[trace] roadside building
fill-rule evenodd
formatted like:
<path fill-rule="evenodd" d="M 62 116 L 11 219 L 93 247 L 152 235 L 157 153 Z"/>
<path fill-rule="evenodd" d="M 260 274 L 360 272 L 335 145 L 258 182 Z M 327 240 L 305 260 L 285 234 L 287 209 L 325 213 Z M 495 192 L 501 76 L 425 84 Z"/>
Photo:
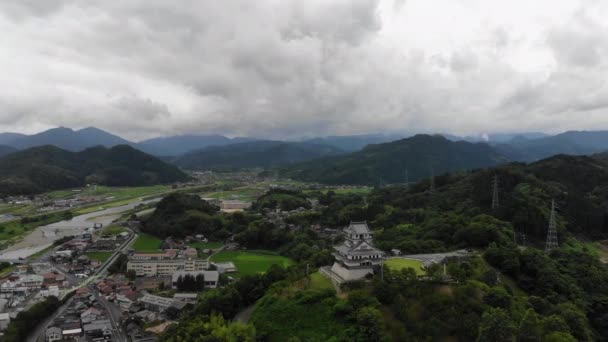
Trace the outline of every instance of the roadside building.
<path fill-rule="evenodd" d="M 198 297 L 198 293 L 175 293 L 173 297 L 174 300 L 179 300 L 184 302 L 188 304 L 192 304 L 196 303 Z"/>
<path fill-rule="evenodd" d="M 49 342 L 61 341 L 63 338 L 62 329 L 58 327 L 53 326 L 46 329 L 46 334 L 45 332 L 46 337 L 46 341 Z"/>
<path fill-rule="evenodd" d="M 238 271 L 237 268 L 233 262 L 218 262 L 211 264 L 216 267 L 217 271 L 222 274 L 225 273 L 233 273 Z"/>
<path fill-rule="evenodd" d="M 10 314 L 8 313 L 0 313 L 0 331 L 2 331 L 6 330 L 11 321 Z"/>
<path fill-rule="evenodd" d="M 174 272 L 172 276 L 172 285 L 173 289 L 177 289 L 177 284 L 180 277 L 191 276 L 195 278 L 200 275 L 202 275 L 204 279 L 204 288 L 216 288 L 218 285 L 220 272 L 216 271 L 209 271 L 203 270 L 205 271 L 193 271 L 195 272 L 180 271 Z"/>
<path fill-rule="evenodd" d="M 145 295 L 139 299 L 139 303 L 148 309 L 154 311 L 158 312 L 162 312 L 171 306 L 174 300 L 171 298 L 162 297 L 154 295 L 148 294 L 143 294 Z"/>

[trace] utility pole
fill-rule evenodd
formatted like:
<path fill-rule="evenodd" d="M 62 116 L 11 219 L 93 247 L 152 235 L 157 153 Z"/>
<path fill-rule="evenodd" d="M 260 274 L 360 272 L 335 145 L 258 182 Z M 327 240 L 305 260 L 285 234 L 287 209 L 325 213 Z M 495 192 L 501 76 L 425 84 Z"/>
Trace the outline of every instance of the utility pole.
<path fill-rule="evenodd" d="M 409 173 L 407 167 L 405 170 L 405 190 L 408 191 L 409 191 Z"/>
<path fill-rule="evenodd" d="M 306 276 L 308 284 L 310 284 L 311 280 L 310 273 L 309 265 L 307 262 L 306 267 Z"/>
<path fill-rule="evenodd" d="M 546 253 L 550 253 L 553 250 L 559 247 L 558 243 L 557 228 L 556 207 L 555 200 L 552 200 L 551 212 L 550 217 L 545 250 Z"/>
<path fill-rule="evenodd" d="M 382 260 L 380 265 L 381 267 L 381 280 L 384 281 L 384 264 Z"/>
<path fill-rule="evenodd" d="M 492 210 L 495 211 L 499 208 L 500 205 L 499 200 L 499 188 L 498 190 L 499 184 L 498 175 L 495 175 L 492 184 L 493 182 L 493 189 L 492 206 Z"/>

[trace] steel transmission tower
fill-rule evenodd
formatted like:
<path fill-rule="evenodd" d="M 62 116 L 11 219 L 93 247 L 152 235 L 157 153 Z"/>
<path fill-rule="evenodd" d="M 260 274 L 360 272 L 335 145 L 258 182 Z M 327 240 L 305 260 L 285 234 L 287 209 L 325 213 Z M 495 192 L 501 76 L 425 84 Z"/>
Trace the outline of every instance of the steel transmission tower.
<path fill-rule="evenodd" d="M 498 190 L 499 185 L 498 174 L 494 176 L 492 187 L 493 186 L 492 208 L 493 212 L 494 211 L 498 209 L 500 205 L 499 200 L 499 188 Z"/>
<path fill-rule="evenodd" d="M 556 213 L 556 209 L 555 200 L 552 200 L 552 204 L 548 230 L 546 243 L 545 252 L 548 253 L 554 249 L 558 248 L 557 224 Z"/>

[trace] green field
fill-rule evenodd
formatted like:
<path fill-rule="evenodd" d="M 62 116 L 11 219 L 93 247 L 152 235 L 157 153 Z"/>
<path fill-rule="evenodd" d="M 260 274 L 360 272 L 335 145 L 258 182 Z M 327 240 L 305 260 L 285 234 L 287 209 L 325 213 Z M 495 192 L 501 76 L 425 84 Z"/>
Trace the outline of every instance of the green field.
<path fill-rule="evenodd" d="M 348 194 L 365 195 L 370 194 L 373 189 L 370 187 L 354 187 L 352 188 L 335 188 L 319 190 L 306 190 L 303 192 L 308 193 L 316 192 L 318 191 L 324 194 L 325 194 L 329 191 L 333 191 L 334 193 L 344 195 Z"/>
<path fill-rule="evenodd" d="M 387 267 L 392 270 L 399 271 L 406 268 L 410 268 L 414 269 L 417 275 L 424 275 L 425 273 L 422 262 L 418 260 L 413 259 L 399 258 L 392 258 L 394 259 L 389 259 L 385 261 Z"/>
<path fill-rule="evenodd" d="M 314 272 L 316 273 L 311 274 L 310 279 L 309 289 L 315 289 L 319 290 L 326 289 L 335 289 L 332 283 L 329 279 L 318 272 Z"/>
<path fill-rule="evenodd" d="M 96 203 L 90 206 L 84 207 L 76 211 L 75 214 L 80 215 L 89 213 L 101 210 L 101 207 L 105 209 L 119 206 L 131 203 L 133 200 L 161 194 L 170 191 L 171 187 L 164 185 L 156 185 L 158 186 L 135 187 L 127 187 L 117 188 L 98 186 L 97 191 L 95 192 L 87 192 L 88 195 L 101 196 L 106 199 L 104 202 Z"/>
<path fill-rule="evenodd" d="M 142 233 L 137 238 L 132 247 L 135 251 L 140 252 L 153 251 L 157 251 L 161 247 L 162 240 L 158 238 L 148 234 Z"/>
<path fill-rule="evenodd" d="M 65 212 L 55 212 L 53 213 L 41 214 L 28 217 L 26 223 L 22 224 L 22 220 L 20 219 L 0 223 L 0 241 L 5 240 L 15 240 L 19 238 L 27 232 L 39 226 L 54 223 L 63 220 Z"/>
<path fill-rule="evenodd" d="M 104 262 L 110 258 L 113 253 L 111 252 L 89 252 L 84 254 L 89 257 L 92 260 L 96 260 L 102 262 Z"/>
<path fill-rule="evenodd" d="M 193 243 L 189 243 L 189 246 L 198 249 L 218 249 L 222 247 L 223 247 L 224 243 L 220 242 L 195 242 Z"/>
<path fill-rule="evenodd" d="M 223 251 L 211 257 L 211 261 L 216 262 L 222 262 L 233 261 L 238 271 L 235 275 L 251 275 L 266 272 L 272 265 L 276 264 L 287 267 L 294 263 L 291 259 L 271 253 L 266 254 L 264 251 Z"/>
<path fill-rule="evenodd" d="M 257 193 L 263 193 L 264 191 L 258 188 L 242 188 L 236 189 L 231 190 L 214 192 L 202 194 L 201 196 L 204 197 L 219 199 L 228 199 L 233 198 L 244 201 L 255 201 Z"/>

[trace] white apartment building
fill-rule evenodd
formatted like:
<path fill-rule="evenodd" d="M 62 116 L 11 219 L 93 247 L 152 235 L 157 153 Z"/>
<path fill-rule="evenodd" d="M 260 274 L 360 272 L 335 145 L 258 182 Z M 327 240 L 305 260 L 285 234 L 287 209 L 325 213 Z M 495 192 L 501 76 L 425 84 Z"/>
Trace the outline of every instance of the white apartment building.
<path fill-rule="evenodd" d="M 141 259 L 139 260 L 129 260 L 127 264 L 127 271 L 135 271 L 136 276 L 158 276 L 171 275 L 175 272 L 179 271 L 192 272 L 203 271 L 209 267 L 207 260 L 197 259 L 180 259 L 158 260 L 149 260 Z"/>

